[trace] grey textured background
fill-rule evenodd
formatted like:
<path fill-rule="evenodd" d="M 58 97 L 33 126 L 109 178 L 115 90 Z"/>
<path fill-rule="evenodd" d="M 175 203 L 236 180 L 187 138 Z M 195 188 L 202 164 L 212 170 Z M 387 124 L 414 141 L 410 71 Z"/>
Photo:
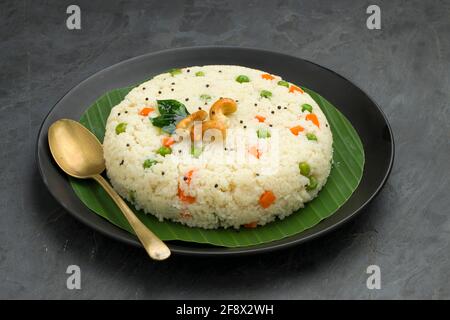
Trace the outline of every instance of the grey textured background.
<path fill-rule="evenodd" d="M 450 298 L 450 209 L 449 184 L 450 160 L 450 1 L 138 1 L 51 1 L 29 1 L 0 1 L 0 28 L 0 298 L 199 298 Z M 151 263 L 143 251 L 114 241 L 91 230 L 67 214 L 49 194 L 40 179 L 35 162 L 35 142 L 39 126 L 54 103 L 68 90 L 89 75 L 121 60 L 145 53 L 173 47 L 216 44 L 256 47 L 275 50 L 305 58 L 331 68 L 352 80 L 379 103 L 390 120 L 396 140 L 396 161 L 390 179 L 381 194 L 358 218 L 339 230 L 319 240 L 284 251 L 258 256 L 230 259 L 175 257 L 164 263 Z M 65 28 L 66 6 L 72 3 L 80 4 L 82 11 L 82 31 L 70 31 Z M 69 264 L 78 264 L 82 270 L 82 290 L 67 291 L 65 270 Z M 382 271 L 382 290 L 369 291 L 366 287 L 366 266 L 378 264 Z M 382 10 L 382 29 L 370 31 L 365 26 L 368 4 L 379 4 Z"/>

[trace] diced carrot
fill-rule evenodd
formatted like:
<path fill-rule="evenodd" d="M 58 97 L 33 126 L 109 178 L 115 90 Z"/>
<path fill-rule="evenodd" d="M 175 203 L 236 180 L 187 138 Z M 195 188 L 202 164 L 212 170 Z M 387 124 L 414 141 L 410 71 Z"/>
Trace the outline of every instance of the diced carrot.
<path fill-rule="evenodd" d="M 166 147 L 169 147 L 175 143 L 175 139 L 173 137 L 169 137 L 165 136 L 166 137 L 163 137 L 162 141 L 162 145 Z"/>
<path fill-rule="evenodd" d="M 319 123 L 318 119 L 316 115 L 312 113 L 311 113 L 307 114 L 307 115 L 305 119 L 313 122 L 313 124 L 317 126 L 318 127 L 319 127 Z"/>
<path fill-rule="evenodd" d="M 182 189 L 178 186 L 178 196 L 181 201 L 184 202 L 191 204 L 195 202 L 196 200 L 196 198 L 185 194 Z"/>
<path fill-rule="evenodd" d="M 259 201 L 260 205 L 264 208 L 267 208 L 272 205 L 276 198 L 272 191 L 264 191 L 264 192 L 260 197 Z"/>
<path fill-rule="evenodd" d="M 147 116 L 152 112 L 154 111 L 154 108 L 150 108 L 146 107 L 147 108 L 143 108 L 139 113 L 139 115 L 146 116 Z"/>
<path fill-rule="evenodd" d="M 254 221 L 247 224 L 244 224 L 245 229 L 246 228 L 251 228 L 249 229 L 253 228 L 256 228 L 258 223 L 257 221 Z"/>
<path fill-rule="evenodd" d="M 304 129 L 302 126 L 296 126 L 291 128 L 290 127 L 290 131 L 295 135 L 298 136 L 299 133 L 305 130 Z"/>
<path fill-rule="evenodd" d="M 255 118 L 260 122 L 264 122 L 266 118 L 262 116 L 258 115 L 256 115 Z"/>
<path fill-rule="evenodd" d="M 261 76 L 262 78 L 267 80 L 271 80 L 275 79 L 275 77 L 269 74 L 262 74 Z"/>
<path fill-rule="evenodd" d="M 301 93 L 305 93 L 304 92 L 301 88 L 297 86 L 291 85 L 289 89 L 289 92 L 292 93 L 296 92 L 297 91 Z"/>
<path fill-rule="evenodd" d="M 185 179 L 186 184 L 189 186 L 191 182 L 192 177 L 194 170 L 189 170 L 191 171 L 188 171 L 184 177 Z"/>
<path fill-rule="evenodd" d="M 249 148 L 249 153 L 251 154 L 258 159 L 259 159 L 262 153 L 261 152 L 256 146 L 253 146 Z"/>

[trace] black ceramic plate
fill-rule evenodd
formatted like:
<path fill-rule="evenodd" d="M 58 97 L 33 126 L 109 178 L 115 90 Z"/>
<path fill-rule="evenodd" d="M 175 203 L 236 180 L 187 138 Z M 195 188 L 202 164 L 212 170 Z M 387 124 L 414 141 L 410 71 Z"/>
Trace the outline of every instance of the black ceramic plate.
<path fill-rule="evenodd" d="M 66 176 L 52 160 L 47 141 L 47 132 L 50 125 L 55 121 L 61 118 L 79 119 L 87 107 L 100 96 L 110 90 L 135 84 L 174 67 L 215 64 L 242 65 L 280 75 L 284 78 L 313 90 L 327 99 L 347 117 L 357 131 L 363 143 L 365 152 L 365 167 L 362 179 L 357 189 L 351 197 L 337 212 L 314 227 L 296 235 L 277 241 L 255 246 L 239 248 L 224 248 L 192 243 L 171 241 L 168 245 L 174 253 L 204 255 L 231 255 L 264 252 L 298 244 L 322 235 L 347 221 L 363 209 L 380 191 L 387 179 L 393 163 L 394 153 L 394 144 L 392 132 L 388 122 L 380 108 L 360 89 L 348 80 L 330 70 L 308 61 L 288 55 L 255 49 L 231 47 L 196 47 L 169 50 L 145 55 L 130 59 L 105 69 L 93 75 L 76 86 L 60 99 L 44 120 L 38 136 L 37 147 L 37 159 L 40 172 L 45 184 L 56 199 L 65 209 L 83 222 L 95 229 L 114 238 L 133 245 L 140 245 L 136 237 L 110 223 L 91 211 L 77 198 L 70 185 Z"/>

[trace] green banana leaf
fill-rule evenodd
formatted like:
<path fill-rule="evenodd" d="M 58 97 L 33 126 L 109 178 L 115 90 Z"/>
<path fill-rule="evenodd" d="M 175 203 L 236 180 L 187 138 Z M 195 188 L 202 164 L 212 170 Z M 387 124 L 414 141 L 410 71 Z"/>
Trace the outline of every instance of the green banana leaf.
<path fill-rule="evenodd" d="M 163 240 L 177 240 L 215 245 L 226 247 L 238 247 L 256 245 L 281 239 L 301 232 L 316 225 L 321 221 L 329 217 L 348 200 L 358 185 L 362 177 L 364 165 L 364 151 L 360 138 L 350 123 L 332 104 L 316 93 L 306 88 L 302 88 L 318 103 L 328 120 L 334 137 L 333 147 L 334 151 L 333 160 L 333 166 L 327 182 L 317 197 L 303 208 L 292 214 L 283 220 L 277 220 L 267 225 L 253 229 L 240 228 L 240 230 L 228 229 L 207 230 L 199 228 L 191 228 L 184 225 L 166 220 L 161 222 L 151 215 L 146 215 L 129 204 L 141 221 Z M 84 204 L 97 214 L 119 227 L 133 234 L 132 229 L 118 208 L 103 189 L 94 180 L 82 180 L 70 178 L 70 182 L 76 194 Z M 102 96 L 89 107 L 80 119 L 81 123 L 97 136 L 98 140 L 103 141 L 106 121 L 112 108 L 121 101 L 133 87 L 128 87 L 111 91 Z"/>

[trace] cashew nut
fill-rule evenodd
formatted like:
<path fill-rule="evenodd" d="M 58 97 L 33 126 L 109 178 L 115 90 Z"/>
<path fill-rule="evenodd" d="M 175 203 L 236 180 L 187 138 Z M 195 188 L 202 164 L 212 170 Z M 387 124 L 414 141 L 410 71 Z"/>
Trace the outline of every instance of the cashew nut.
<path fill-rule="evenodd" d="M 229 125 L 229 120 L 226 116 L 233 113 L 237 110 L 237 104 L 233 99 L 229 98 L 221 98 L 214 103 L 211 107 L 209 113 L 210 119 L 202 123 L 202 137 L 206 131 L 211 129 L 215 129 L 221 131 L 222 135 L 222 139 L 225 139 L 226 135 L 226 130 Z M 191 137 L 193 136 L 191 131 Z"/>
<path fill-rule="evenodd" d="M 224 140 L 226 136 L 226 131 L 227 127 L 225 123 L 223 121 L 217 120 L 207 120 L 202 123 L 202 128 L 201 126 L 202 132 L 201 137 L 200 136 L 199 134 L 197 135 L 194 134 L 194 127 L 195 126 L 191 127 L 191 139 L 194 140 L 199 140 L 202 137 L 204 137 L 206 131 L 214 129 L 214 130 L 218 130 L 221 132 L 222 136 L 222 140 Z M 214 136 L 214 133 L 211 133 L 211 136 Z"/>
<path fill-rule="evenodd" d="M 228 128 L 228 118 L 225 116 L 235 112 L 237 110 L 237 106 L 236 102 L 232 99 L 228 98 L 222 98 L 218 100 L 212 105 L 212 106 L 210 110 L 210 119 L 213 120 L 219 120 L 224 121 Z"/>
<path fill-rule="evenodd" d="M 201 110 L 194 113 L 179 122 L 176 127 L 178 129 L 190 129 L 191 140 L 197 140 L 202 138 L 207 130 L 214 129 L 219 130 L 222 135 L 222 139 L 225 139 L 226 135 L 226 130 L 228 127 L 228 119 L 226 116 L 233 113 L 237 110 L 237 106 L 236 102 L 232 99 L 228 98 L 221 98 L 214 103 L 211 107 L 209 114 L 210 120 L 204 121 L 208 116 L 207 112 Z M 202 133 L 197 135 L 194 134 L 195 128 L 194 121 L 202 121 Z"/>
<path fill-rule="evenodd" d="M 176 129 L 188 129 L 192 126 L 195 121 L 202 121 L 206 119 L 208 115 L 208 113 L 207 112 L 203 110 L 200 110 L 191 114 L 187 117 L 182 120 L 176 125 Z"/>

